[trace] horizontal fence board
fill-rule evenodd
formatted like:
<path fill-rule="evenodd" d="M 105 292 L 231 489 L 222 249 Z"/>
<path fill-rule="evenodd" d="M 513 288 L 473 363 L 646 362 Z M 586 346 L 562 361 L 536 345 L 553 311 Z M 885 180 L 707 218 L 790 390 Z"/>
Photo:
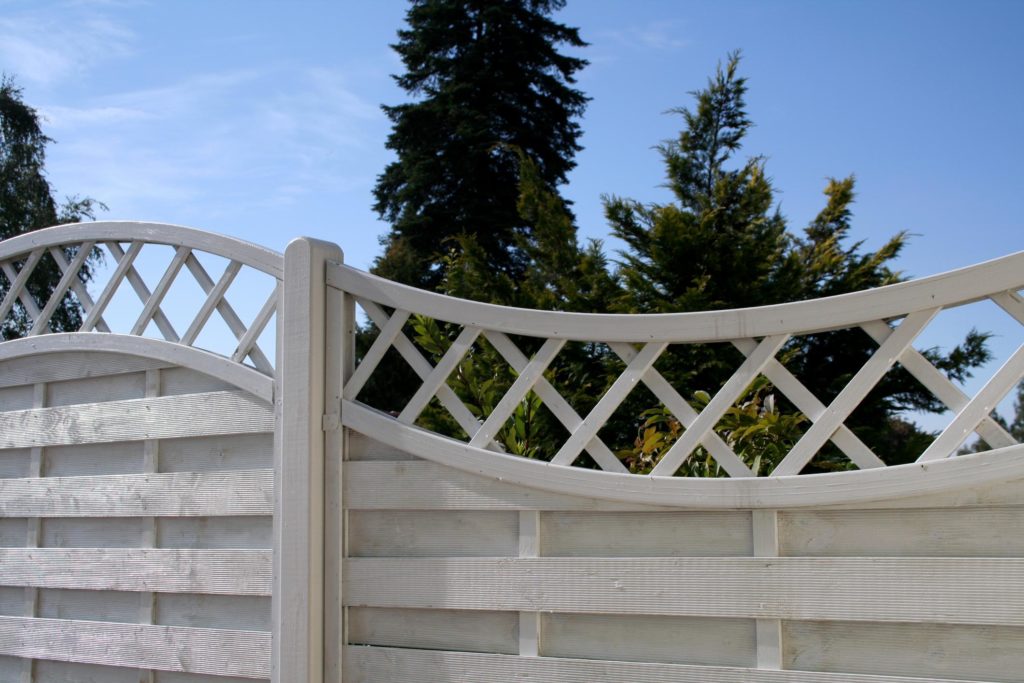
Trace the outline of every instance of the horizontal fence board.
<path fill-rule="evenodd" d="M 780 554 L 786 556 L 863 556 L 986 557 L 1024 557 L 1024 535 L 1018 532 L 1024 527 L 1024 506 L 996 508 L 892 510 L 826 511 L 783 511 L 779 513 Z"/>
<path fill-rule="evenodd" d="M 0 617 L 0 654 L 62 661 L 254 678 L 268 678 L 270 671 L 270 634 L 262 632 L 113 623 L 86 621 Z"/>
<path fill-rule="evenodd" d="M 133 442 L 94 443 L 46 447 L 42 462 L 42 474 L 47 477 L 70 477 L 115 475 L 140 473 L 145 471 L 144 442 L 137 441 Z M 25 472 L 21 477 L 31 476 Z"/>
<path fill-rule="evenodd" d="M 209 392 L 236 389 L 225 381 L 186 367 L 173 367 L 162 371 L 160 375 L 160 390 L 159 395 L 166 396 L 205 392 Z"/>
<path fill-rule="evenodd" d="M 344 655 L 346 683 L 380 683 L 384 681 L 400 681 L 407 683 L 547 683 L 554 681 L 561 683 L 680 683 L 956 683 L 950 679 L 917 677 L 837 674 L 813 672 L 760 670 L 747 668 L 608 661 L 546 657 L 523 657 L 506 655 L 374 647 L 348 646 Z"/>
<path fill-rule="evenodd" d="M 344 570 L 346 603 L 355 606 L 673 615 L 755 618 L 930 622 L 1024 625 L 1024 559 L 888 558 L 483 558 L 397 559 L 349 559 Z"/>
<path fill-rule="evenodd" d="M 13 548 L 0 550 L 0 585 L 103 590 L 171 592 L 253 595 L 269 595 L 271 582 L 271 553 L 267 551 L 241 550 L 96 549 Z"/>
<path fill-rule="evenodd" d="M 265 468 L 270 470 L 273 466 L 273 435 L 268 433 L 217 435 L 163 440 L 159 445 L 160 472 L 186 471 L 191 472 Z"/>
<path fill-rule="evenodd" d="M 39 682 L 52 683 L 140 683 L 140 673 L 138 669 L 130 668 L 48 660 L 38 660 L 33 663 L 34 680 Z"/>
<path fill-rule="evenodd" d="M 405 609 L 352 608 L 348 612 L 348 641 L 353 644 L 416 648 L 516 654 L 518 650 L 518 614 L 511 612 Z"/>
<path fill-rule="evenodd" d="M 163 625 L 243 630 L 271 631 L 271 605 L 269 596 L 243 595 L 228 595 L 159 593 L 155 595 L 154 622 Z"/>
<path fill-rule="evenodd" d="M 434 557 L 457 556 L 495 556 L 516 555 L 518 546 L 518 515 L 511 511 L 350 511 L 348 518 L 348 554 L 352 557 Z"/>
<path fill-rule="evenodd" d="M 257 681 L 247 678 L 212 676 L 175 672 L 157 671 L 153 678 L 152 683 L 258 683 L 262 681 L 269 683 L 269 679 L 258 679 Z"/>
<path fill-rule="evenodd" d="M 34 395 L 34 386 L 30 384 L 21 386 L 5 387 L 0 386 L 0 412 L 28 409 L 33 407 Z M 0 372 L 2 372 L 2 364 L 0 364 Z"/>
<path fill-rule="evenodd" d="M 157 545 L 164 548 L 221 549 L 269 549 L 273 548 L 272 533 L 272 516 L 220 517 L 164 517 L 156 519 Z"/>
<path fill-rule="evenodd" d="M 347 456 L 350 461 L 416 461 L 420 459 L 399 449 L 381 443 L 367 436 L 354 431 L 347 430 Z"/>
<path fill-rule="evenodd" d="M 834 622 L 783 622 L 784 667 L 812 671 L 915 676 L 940 676 L 949 678 L 1017 683 L 1024 682 L 1024 629 L 1016 627 L 1000 627 L 936 624 L 893 624 Z"/>
<path fill-rule="evenodd" d="M 144 398 L 146 393 L 146 373 L 139 372 L 107 376 L 91 377 L 60 382 L 54 382 L 46 384 L 46 400 L 44 405 L 48 407 L 57 407 Z"/>
<path fill-rule="evenodd" d="M 0 387 L 5 387 L 74 380 L 90 377 L 117 375 L 171 367 L 170 363 L 140 356 L 93 351 L 85 352 L 52 352 L 45 356 L 45 362 L 40 362 L 41 355 L 32 355 L 9 359 L 0 362 Z"/>
<path fill-rule="evenodd" d="M 753 554 L 752 514 L 742 511 L 674 511 L 668 512 L 546 512 L 541 515 L 542 556 L 586 557 L 731 556 L 749 556 Z"/>
<path fill-rule="evenodd" d="M 268 404 L 246 392 L 230 391 L 167 397 L 146 398 L 112 402 L 0 413 L 0 448 L 12 448 L 87 443 L 98 443 L 186 437 L 198 435 L 273 432 L 273 412 Z"/>
<path fill-rule="evenodd" d="M 108 590 L 80 590 L 44 588 L 37 591 L 36 612 L 34 616 L 45 618 L 134 623 L 138 621 L 139 604 L 140 600 L 137 593 Z M 24 609 L 12 616 L 26 616 Z M 24 593 L 25 588 L 19 589 Z"/>
<path fill-rule="evenodd" d="M 8 518 L 4 518 L 0 517 L 0 548 L 7 547 L 21 547 L 26 544 L 28 528 L 26 519 Z"/>
<path fill-rule="evenodd" d="M 720 619 L 710 618 L 620 615 L 551 614 L 541 616 L 541 654 L 547 656 L 625 661 L 751 667 L 756 665 L 755 621 L 751 619 Z"/>
<path fill-rule="evenodd" d="M 41 520 L 40 546 L 52 548 L 134 548 L 139 546 L 143 531 L 143 518 L 102 518 L 78 517 L 76 518 L 45 518 Z"/>
<path fill-rule="evenodd" d="M 273 471 L 268 469 L 220 472 L 112 475 L 103 476 L 0 479 L 0 517 L 94 517 L 260 515 L 271 515 L 273 506 Z"/>
<path fill-rule="evenodd" d="M 635 504 L 625 504 L 547 492 L 507 483 L 492 478 L 475 475 L 434 463 L 420 461 L 416 462 L 347 462 L 345 466 L 345 504 L 348 509 L 441 510 L 520 510 L 529 509 L 552 510 L 643 510 L 667 509 Z"/>

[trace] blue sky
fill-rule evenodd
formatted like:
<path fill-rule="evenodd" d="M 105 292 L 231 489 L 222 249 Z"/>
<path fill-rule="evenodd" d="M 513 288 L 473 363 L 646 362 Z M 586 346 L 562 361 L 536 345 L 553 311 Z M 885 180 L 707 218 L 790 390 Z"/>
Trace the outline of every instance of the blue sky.
<path fill-rule="evenodd" d="M 821 208 L 826 177 L 856 174 L 859 184 L 853 235 L 873 248 L 899 229 L 915 234 L 899 266 L 919 277 L 1024 249 L 1021 226 L 1024 95 L 1024 2 L 934 2 L 904 1 L 740 2 L 571 0 L 557 19 L 578 27 L 590 46 L 580 53 L 591 62 L 578 84 L 593 99 L 582 122 L 584 150 L 564 194 L 574 201 L 582 237 L 607 237 L 600 197 L 605 192 L 647 201 L 667 201 L 661 162 L 652 146 L 679 133 L 680 118 L 664 112 L 691 102 L 687 92 L 702 87 L 718 61 L 734 48 L 744 51 L 743 73 L 750 78 L 749 113 L 756 124 L 743 151 L 766 156 L 783 212 L 798 230 Z M 365 269 L 378 252 L 377 237 L 388 228 L 370 211 L 373 182 L 390 158 L 383 145 L 390 128 L 378 105 L 405 100 L 389 76 L 401 67 L 390 46 L 407 10 L 404 0 L 353 2 L 230 0 L 0 0 L 0 69 L 16 77 L 28 102 L 44 113 L 47 133 L 58 142 L 49 150 L 49 177 L 59 193 L 93 195 L 111 206 L 105 218 L 162 220 L 234 235 L 278 249 L 300 234 L 339 242 L 349 263 Z M 991 308 L 951 317 L 941 331 L 974 324 L 1000 333 L 996 351 L 1004 357 L 1015 347 L 1019 329 Z M 926 343 L 947 343 L 941 334 Z"/>

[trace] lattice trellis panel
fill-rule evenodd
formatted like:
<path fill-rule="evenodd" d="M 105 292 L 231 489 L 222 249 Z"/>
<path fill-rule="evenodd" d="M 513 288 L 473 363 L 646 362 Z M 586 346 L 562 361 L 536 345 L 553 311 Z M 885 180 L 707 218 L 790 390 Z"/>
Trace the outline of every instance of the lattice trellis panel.
<path fill-rule="evenodd" d="M 29 337 L 55 332 L 98 332 L 157 337 L 186 346 L 200 346 L 201 335 L 210 330 L 216 314 L 227 334 L 208 334 L 204 348 L 271 375 L 274 370 L 272 358 L 260 345 L 273 337 L 272 321 L 277 310 L 281 272 L 280 255 L 233 239 L 171 226 L 124 223 L 99 223 L 54 228 L 9 240 L 0 247 L 0 319 L 4 338 Z M 240 300 L 250 306 L 256 296 L 262 297 L 255 314 L 245 319 L 237 312 Z M 141 308 L 131 320 L 123 319 L 124 297 L 137 300 Z M 260 288 L 251 285 L 254 278 L 270 293 L 255 294 Z M 193 294 L 179 294 L 187 280 Z M 168 306 L 179 312 L 176 325 Z M 118 298 L 121 305 L 111 305 Z"/>
<path fill-rule="evenodd" d="M 826 447 L 849 461 L 847 467 L 858 469 L 883 467 L 885 453 L 875 453 L 846 425 L 852 415 L 887 374 L 901 367 L 948 409 L 949 424 L 920 456 L 920 462 L 949 457 L 974 433 L 995 449 L 1018 442 L 992 416 L 993 410 L 1024 376 L 1024 345 L 1020 346 L 972 397 L 913 345 L 944 308 L 992 300 L 1020 325 L 1024 325 L 1024 298 L 1020 293 L 1024 272 L 1007 275 L 1008 256 L 997 279 L 1013 285 L 980 295 L 966 290 L 958 296 L 949 280 L 937 283 L 941 296 L 906 293 L 920 281 L 824 301 L 702 316 L 749 316 L 752 323 L 729 321 L 739 328 L 774 328 L 770 334 L 704 336 L 680 326 L 678 340 L 663 332 L 644 333 L 642 320 L 668 316 L 634 316 L 635 322 L 604 316 L 549 314 L 542 322 L 553 334 L 541 334 L 516 319 L 539 315 L 416 292 L 340 266 L 333 283 L 353 296 L 376 334 L 344 388 L 343 400 L 357 402 L 387 357 L 400 356 L 420 381 L 405 403 L 391 413 L 402 426 L 435 428 L 437 420 L 421 420 L 425 410 L 440 410 L 462 430 L 446 434 L 476 447 L 508 452 L 500 435 L 515 427 L 514 413 L 529 400 L 540 401 L 565 431 L 553 448 L 533 456 L 564 467 L 583 464 L 610 472 L 625 472 L 622 443 L 607 443 L 602 433 L 640 385 L 678 425 L 678 435 L 645 473 L 659 477 L 680 473 L 697 452 L 714 459 L 720 475 L 748 477 L 766 473 L 738 454 L 731 434 L 721 427 L 727 412 L 737 410 L 754 381 L 768 381 L 774 395 L 791 406 L 804 428 L 770 472 L 771 476 L 800 475 Z M 804 335 L 843 329 L 864 331 L 877 345 L 841 390 L 824 401 L 784 364 L 785 351 Z M 656 366 L 672 344 L 729 343 L 744 357 L 726 382 L 703 403 L 683 394 Z M 552 373 L 560 353 L 570 341 L 605 345 L 623 365 L 588 410 L 580 412 L 556 386 Z M 467 365 L 477 361 L 485 344 L 513 371 L 500 396 L 486 411 L 475 398 L 456 391 Z M 446 349 L 429 349 L 415 342 L 414 322 L 428 320 L 446 332 Z M 787 330 L 770 321 L 774 308 L 780 316 L 795 310 L 808 320 Z M 865 295 L 878 300 L 880 317 L 865 319 Z M 909 307 L 897 315 L 884 312 L 902 298 Z M 608 336 L 593 336 L 602 321 L 607 325 Z M 572 327 L 579 321 L 587 322 L 588 336 Z M 928 304 L 913 309 L 915 300 Z"/>

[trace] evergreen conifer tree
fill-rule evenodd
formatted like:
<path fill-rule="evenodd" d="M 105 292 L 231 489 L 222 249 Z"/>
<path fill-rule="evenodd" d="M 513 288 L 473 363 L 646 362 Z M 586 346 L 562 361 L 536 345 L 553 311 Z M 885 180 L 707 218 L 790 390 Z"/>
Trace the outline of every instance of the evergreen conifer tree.
<path fill-rule="evenodd" d="M 710 310 L 765 305 L 845 293 L 901 281 L 902 276 L 889 265 L 906 243 L 906 233 L 898 233 L 877 251 L 863 252 L 859 241 L 848 245 L 855 178 L 828 181 L 826 206 L 799 237 L 790 232 L 777 206 L 763 156 L 733 162 L 751 125 L 745 106 L 746 80 L 738 75 L 740 55 L 735 52 L 696 96 L 696 109 L 678 109 L 686 124 L 679 138 L 660 146 L 675 203 L 647 204 L 615 197 L 606 198 L 606 212 L 614 235 L 626 242 L 619 271 L 624 287 L 616 307 L 624 312 L 664 312 Z M 945 406 L 899 367 L 888 373 L 846 423 L 888 463 L 912 461 L 933 438 L 899 417 L 903 410 L 941 411 Z M 787 365 L 825 404 L 832 400 L 878 346 L 857 329 L 799 337 L 782 354 Z M 743 359 L 736 351 L 722 345 L 675 346 L 659 363 L 659 367 L 685 395 L 716 391 Z M 984 335 L 972 330 L 964 341 L 945 355 L 931 349 L 924 354 L 951 378 L 960 380 L 989 358 Z M 826 447 L 814 464 L 818 467 L 846 467 L 846 460 Z"/>
<path fill-rule="evenodd" d="M 415 101 L 383 108 L 394 125 L 386 146 L 398 155 L 378 178 L 374 191 L 376 212 L 393 226 L 384 240 L 385 252 L 373 266 L 377 274 L 422 288 L 437 288 L 445 278 L 445 255 L 458 255 L 471 239 L 487 270 L 516 280 L 524 274 L 528 258 L 520 245 L 532 228 L 518 208 L 518 150 L 531 159 L 544 186 L 554 191 L 574 165 L 580 131 L 576 118 L 583 113 L 587 98 L 572 86 L 575 75 L 587 62 L 558 52 L 560 47 L 583 47 L 578 30 L 553 21 L 549 15 L 564 6 L 564 0 L 413 0 L 407 15 L 408 28 L 401 31 L 394 47 L 407 70 L 395 80 Z"/>

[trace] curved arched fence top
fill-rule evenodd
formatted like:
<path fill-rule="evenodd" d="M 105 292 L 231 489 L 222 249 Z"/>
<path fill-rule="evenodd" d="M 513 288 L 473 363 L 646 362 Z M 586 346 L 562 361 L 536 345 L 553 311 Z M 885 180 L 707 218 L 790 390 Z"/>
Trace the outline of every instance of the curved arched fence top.
<path fill-rule="evenodd" d="M 951 412 L 948 425 L 919 456 L 918 463 L 949 458 L 973 433 L 1003 454 L 1024 454 L 1024 448 L 990 413 L 1024 376 L 1024 345 L 1020 346 L 972 397 L 913 343 L 942 310 L 990 300 L 1024 327 L 1024 251 L 975 266 L 870 290 L 821 299 L 756 308 L 694 313 L 639 315 L 586 314 L 517 309 L 453 298 L 400 285 L 340 264 L 328 264 L 327 284 L 353 298 L 376 329 L 376 336 L 344 385 L 342 419 L 345 425 L 422 457 L 483 474 L 492 461 L 503 479 L 563 490 L 561 470 L 592 481 L 591 492 L 621 491 L 629 499 L 643 500 L 645 491 L 669 498 L 679 486 L 665 481 L 685 473 L 692 458 L 713 462 L 717 476 L 748 477 L 766 474 L 776 478 L 807 473 L 826 451 L 838 470 L 884 468 L 887 454 L 875 452 L 845 423 L 890 371 L 907 372 Z M 786 366 L 786 353 L 814 335 L 859 329 L 876 344 L 842 388 L 828 397 L 809 389 L 809 381 Z M 802 426 L 792 444 L 770 465 L 737 449 L 738 433 L 723 426 L 729 413 L 749 408 L 746 397 L 758 381 L 780 400 Z M 730 345 L 742 354 L 731 377 L 698 399 L 691 388 L 674 387 L 656 363 L 683 345 Z M 584 411 L 566 399 L 565 381 L 556 381 L 557 358 L 570 345 L 601 349 L 616 365 L 616 375 Z M 624 415 L 631 392 L 642 384 L 653 399 L 652 408 L 673 424 L 672 439 L 640 468 L 634 457 L 648 434 L 639 429 L 635 444 L 605 443 L 612 421 L 642 423 L 641 414 Z M 547 452 L 531 451 L 529 457 L 544 463 L 508 459 L 510 436 L 523 429 L 523 414 L 545 407 L 561 434 Z M 421 382 L 401 406 L 374 404 L 375 382 L 393 381 L 398 356 Z M 465 376 L 483 364 L 500 364 L 507 378 L 500 395 L 485 408 L 477 396 L 467 395 Z M 617 479 L 604 481 L 601 475 L 633 472 L 649 483 L 626 487 Z M 435 329 L 433 343 L 424 331 Z"/>
<path fill-rule="evenodd" d="M 235 339 L 217 342 L 206 349 L 272 377 L 274 364 L 260 347 L 259 340 L 276 313 L 283 268 L 283 255 L 243 240 L 184 227 L 160 223 L 107 221 L 57 226 L 25 234 L 0 242 L 0 320 L 5 338 L 30 337 L 53 332 L 114 332 L 135 336 L 157 333 L 167 342 L 193 347 L 216 311 Z M 265 281 L 268 292 L 256 314 L 246 324 L 229 301 L 229 290 L 248 269 Z M 131 288 L 142 309 L 128 321 L 112 322 L 111 303 L 120 290 Z M 176 327 L 164 308 L 172 304 L 185 310 L 184 327 Z M 175 295 L 175 286 L 193 286 L 191 295 Z M 253 290 L 246 285 L 244 294 L 236 296 L 236 301 L 253 297 Z M 153 260 L 152 251 L 163 251 Z M 183 283 L 190 276 L 193 282 Z"/>

